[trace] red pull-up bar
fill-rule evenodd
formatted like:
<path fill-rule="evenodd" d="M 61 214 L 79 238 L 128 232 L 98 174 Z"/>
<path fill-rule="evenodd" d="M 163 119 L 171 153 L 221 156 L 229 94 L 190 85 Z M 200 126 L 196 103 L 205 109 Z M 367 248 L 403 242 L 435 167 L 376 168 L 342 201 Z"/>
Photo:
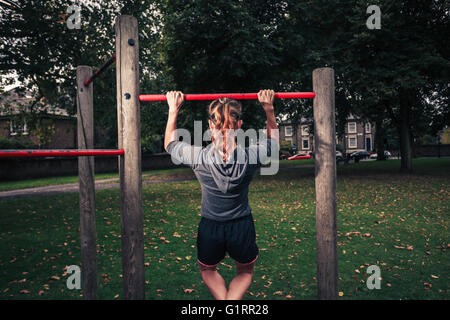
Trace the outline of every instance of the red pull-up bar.
<path fill-rule="evenodd" d="M 257 99 L 257 93 L 220 93 L 216 94 L 184 94 L 185 100 L 214 100 L 222 97 L 231 98 L 239 100 L 247 99 Z M 302 98 L 315 98 L 315 92 L 280 92 L 275 94 L 275 98 L 283 99 Z M 139 95 L 139 101 L 166 101 L 166 95 L 155 95 Z"/>
<path fill-rule="evenodd" d="M 0 150 L 0 158 L 5 158 L 28 157 L 69 157 L 92 156 L 105 156 L 120 155 L 124 155 L 124 150 L 122 149 L 115 150 L 89 149 L 65 149 L 61 150 Z"/>
<path fill-rule="evenodd" d="M 84 85 L 86 86 L 88 85 L 102 72 L 114 62 L 115 62 L 116 58 L 116 53 L 114 53 L 114 55 L 99 69 L 89 78 L 85 81 L 84 80 Z"/>

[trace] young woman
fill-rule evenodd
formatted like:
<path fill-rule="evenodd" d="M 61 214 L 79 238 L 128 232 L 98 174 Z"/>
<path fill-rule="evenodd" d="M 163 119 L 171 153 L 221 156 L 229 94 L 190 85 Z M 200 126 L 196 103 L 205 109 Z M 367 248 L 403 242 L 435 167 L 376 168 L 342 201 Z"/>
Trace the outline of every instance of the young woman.
<path fill-rule="evenodd" d="M 248 148 L 243 148 L 236 143 L 234 131 L 240 129 L 242 124 L 241 116 L 242 106 L 237 100 L 226 98 L 216 99 L 208 107 L 212 143 L 205 148 L 198 146 L 192 146 L 188 143 L 177 140 L 176 129 L 176 124 L 178 112 L 184 100 L 184 95 L 178 91 L 171 91 L 166 94 L 169 107 L 169 114 L 166 128 L 164 145 L 167 152 L 171 154 L 173 158 L 191 167 L 200 183 L 202 190 L 202 198 L 201 219 L 198 230 L 197 243 L 197 249 L 199 269 L 203 280 L 215 299 L 237 300 L 242 298 L 251 284 L 254 270 L 254 264 L 258 257 L 258 250 L 253 219 L 248 201 L 249 185 L 261 163 L 260 155 L 270 156 L 271 144 L 278 145 L 278 128 L 275 120 L 273 103 L 274 99 L 274 90 L 261 90 L 258 94 L 258 99 L 267 115 L 267 141 L 258 145 L 253 145 Z M 235 260 L 237 273 L 227 288 L 224 280 L 215 267 L 225 256 L 226 252 Z"/>

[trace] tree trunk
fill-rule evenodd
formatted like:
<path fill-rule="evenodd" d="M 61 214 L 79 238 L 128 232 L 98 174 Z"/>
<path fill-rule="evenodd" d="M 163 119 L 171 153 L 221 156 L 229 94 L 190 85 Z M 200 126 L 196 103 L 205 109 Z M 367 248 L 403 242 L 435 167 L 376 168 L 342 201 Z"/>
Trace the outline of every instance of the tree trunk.
<path fill-rule="evenodd" d="M 400 171 L 403 172 L 408 173 L 412 172 L 412 151 L 411 140 L 410 123 L 410 119 L 409 114 L 411 110 L 411 102 L 406 91 L 400 94 L 400 146 L 401 162 L 401 166 Z"/>
<path fill-rule="evenodd" d="M 377 157 L 377 161 L 381 161 L 386 160 L 384 153 L 384 130 L 383 126 L 384 114 L 384 109 L 377 115 L 376 122 L 376 128 L 375 137 L 376 143 Z"/>

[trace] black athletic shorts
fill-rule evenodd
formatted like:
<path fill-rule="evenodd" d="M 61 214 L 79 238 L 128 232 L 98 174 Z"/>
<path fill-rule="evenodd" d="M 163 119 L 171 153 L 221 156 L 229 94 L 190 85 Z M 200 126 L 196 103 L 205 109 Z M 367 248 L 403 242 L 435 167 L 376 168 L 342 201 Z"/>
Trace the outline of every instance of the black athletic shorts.
<path fill-rule="evenodd" d="M 213 220 L 202 217 L 198 229 L 197 244 L 198 262 L 202 265 L 208 267 L 215 267 L 224 257 L 227 251 L 232 259 L 242 264 L 249 264 L 254 262 L 258 257 L 258 248 L 256 244 L 256 237 L 254 224 L 252 214 L 241 218 L 223 222 Z"/>

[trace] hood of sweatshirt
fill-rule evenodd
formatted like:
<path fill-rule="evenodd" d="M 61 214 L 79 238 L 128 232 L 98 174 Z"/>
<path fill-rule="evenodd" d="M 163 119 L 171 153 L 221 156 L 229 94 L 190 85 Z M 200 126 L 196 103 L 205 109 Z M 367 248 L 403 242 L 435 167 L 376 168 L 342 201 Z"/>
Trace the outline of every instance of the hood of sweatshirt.
<path fill-rule="evenodd" d="M 238 145 L 234 150 L 232 155 L 225 163 L 222 159 L 222 157 L 216 149 L 215 149 L 211 143 L 208 147 L 209 149 L 207 153 L 208 160 L 211 165 L 209 166 L 211 174 L 215 182 L 222 193 L 232 192 L 237 189 L 246 176 L 248 164 L 248 156 L 243 148 Z"/>

